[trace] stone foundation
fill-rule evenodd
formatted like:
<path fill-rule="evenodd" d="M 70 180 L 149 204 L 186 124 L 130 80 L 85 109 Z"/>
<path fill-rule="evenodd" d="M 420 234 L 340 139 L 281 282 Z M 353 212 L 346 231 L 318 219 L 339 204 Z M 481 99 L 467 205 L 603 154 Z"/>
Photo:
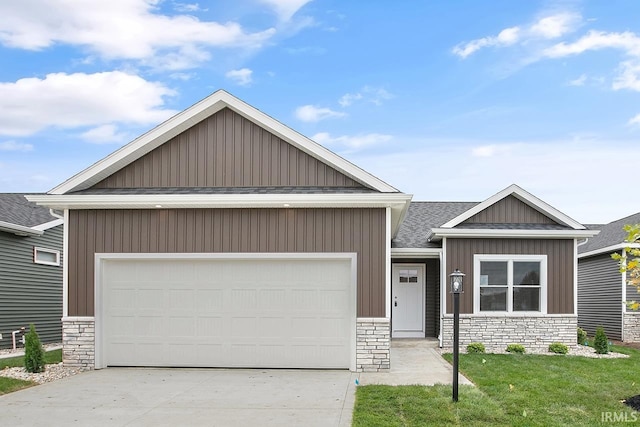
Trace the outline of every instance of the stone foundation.
<path fill-rule="evenodd" d="M 640 312 L 627 312 L 623 314 L 623 337 L 625 342 L 640 342 Z"/>
<path fill-rule="evenodd" d="M 465 352 L 468 344 L 472 342 L 479 342 L 485 345 L 487 352 L 506 349 L 507 345 L 512 343 L 521 344 L 528 350 L 538 350 L 547 351 L 549 344 L 556 342 L 561 342 L 571 347 L 576 345 L 577 316 L 571 315 L 529 316 L 488 316 L 468 315 L 460 314 L 459 343 L 461 352 Z M 446 315 L 442 320 L 443 329 L 442 343 L 444 351 L 453 351 L 453 315 Z"/>
<path fill-rule="evenodd" d="M 369 372 L 388 371 L 390 368 L 390 319 L 386 318 L 358 318 L 356 332 L 356 370 L 359 372 Z"/>
<path fill-rule="evenodd" d="M 95 321 L 93 317 L 69 317 L 62 319 L 63 335 L 63 362 L 64 366 L 86 369 L 95 369 Z"/>

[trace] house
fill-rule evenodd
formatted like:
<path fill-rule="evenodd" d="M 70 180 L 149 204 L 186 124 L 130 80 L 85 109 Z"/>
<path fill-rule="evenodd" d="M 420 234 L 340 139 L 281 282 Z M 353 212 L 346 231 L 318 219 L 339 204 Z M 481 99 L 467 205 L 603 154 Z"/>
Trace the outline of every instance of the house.
<path fill-rule="evenodd" d="M 578 264 L 578 287 L 579 291 L 578 308 L 578 323 L 589 335 L 593 335 L 597 326 L 603 326 L 608 337 L 616 340 L 632 342 L 640 342 L 640 313 L 629 309 L 624 302 L 634 300 L 640 301 L 640 296 L 635 287 L 627 285 L 627 278 L 626 273 L 621 273 L 617 262 L 611 258 L 611 253 L 622 253 L 626 247 L 638 247 L 638 244 L 629 244 L 624 242 L 627 234 L 623 229 L 624 225 L 640 223 L 640 212 L 604 225 L 590 225 L 589 228 L 601 231 L 598 235 L 579 245 Z"/>
<path fill-rule="evenodd" d="M 390 338 L 440 336 L 450 348 L 451 304 L 446 288 L 447 276 L 457 266 L 467 273 L 467 283 L 477 283 L 466 288 L 462 304 L 465 322 L 483 329 L 484 335 L 469 331 L 467 337 L 498 344 L 495 335 L 518 334 L 521 328 L 529 328 L 521 338 L 527 344 L 541 345 L 549 341 L 575 342 L 575 269 L 576 239 L 595 234 L 515 185 L 479 204 L 410 204 L 412 198 L 226 92 L 218 91 L 43 195 L 28 197 L 39 204 L 64 211 L 68 231 L 63 336 L 65 364 L 93 368 L 112 366 L 195 366 L 297 368 L 337 368 L 372 371 L 389 369 Z M 522 273 L 538 274 L 539 280 L 527 276 L 526 283 L 513 283 L 514 270 L 518 281 Z"/>
<path fill-rule="evenodd" d="M 21 333 L 12 336 L 12 332 L 20 330 L 33 322 L 43 343 L 62 342 L 62 327 L 61 323 L 63 282 L 62 256 L 63 236 L 63 220 L 52 215 L 48 209 L 27 201 L 23 194 L 0 194 L 0 335 L 0 348 L 13 348 L 13 336 L 20 346 Z"/>

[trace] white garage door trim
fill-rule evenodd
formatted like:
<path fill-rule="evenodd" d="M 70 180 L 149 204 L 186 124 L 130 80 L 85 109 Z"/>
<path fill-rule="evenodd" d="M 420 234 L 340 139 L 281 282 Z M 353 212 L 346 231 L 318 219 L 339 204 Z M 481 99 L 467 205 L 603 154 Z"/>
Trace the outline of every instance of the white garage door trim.
<path fill-rule="evenodd" d="M 106 368 L 105 352 L 106 346 L 106 338 L 104 330 L 105 323 L 103 278 L 104 272 L 104 261 L 113 260 L 247 260 L 258 259 L 262 261 L 269 260 L 283 261 L 288 259 L 293 260 L 349 260 L 351 269 L 350 286 L 351 296 L 350 294 L 351 305 L 349 303 L 351 324 L 350 345 L 350 371 L 356 371 L 356 345 L 357 259 L 357 253 L 95 253 L 95 293 L 94 297 L 95 311 L 95 369 Z"/>

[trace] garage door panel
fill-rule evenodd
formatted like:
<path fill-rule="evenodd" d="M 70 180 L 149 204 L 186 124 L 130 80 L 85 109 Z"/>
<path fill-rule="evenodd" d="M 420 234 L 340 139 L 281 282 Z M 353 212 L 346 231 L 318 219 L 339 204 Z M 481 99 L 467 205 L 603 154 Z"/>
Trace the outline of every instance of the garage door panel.
<path fill-rule="evenodd" d="M 354 281 L 351 275 L 351 259 L 337 260 L 294 259 L 272 260 L 113 260 L 103 261 L 102 276 L 104 307 L 104 355 L 107 366 L 177 366 L 315 368 L 346 368 L 350 367 L 351 337 L 354 332 L 355 300 Z"/>

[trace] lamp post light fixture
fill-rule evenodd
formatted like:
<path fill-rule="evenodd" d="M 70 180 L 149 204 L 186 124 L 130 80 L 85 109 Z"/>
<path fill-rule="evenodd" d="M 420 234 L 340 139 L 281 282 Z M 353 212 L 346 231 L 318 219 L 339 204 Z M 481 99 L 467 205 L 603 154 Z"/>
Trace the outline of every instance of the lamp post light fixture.
<path fill-rule="evenodd" d="M 459 313 L 460 309 L 459 302 L 460 293 L 463 293 L 463 279 L 465 275 L 457 269 L 452 273 L 450 275 L 451 287 L 450 291 L 453 295 L 454 333 L 453 342 L 453 395 L 452 399 L 454 403 L 458 401 L 458 381 L 459 359 Z"/>

